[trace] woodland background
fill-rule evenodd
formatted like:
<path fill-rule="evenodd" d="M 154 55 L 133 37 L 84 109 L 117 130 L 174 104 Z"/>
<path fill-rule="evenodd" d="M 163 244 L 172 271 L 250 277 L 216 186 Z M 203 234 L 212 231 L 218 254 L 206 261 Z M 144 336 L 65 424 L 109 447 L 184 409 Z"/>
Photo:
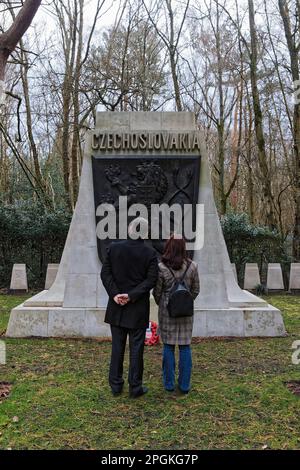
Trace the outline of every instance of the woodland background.
<path fill-rule="evenodd" d="M 30 285 L 40 287 L 43 282 L 47 263 L 59 261 L 71 216 L 77 199 L 85 131 L 94 127 L 97 109 L 116 111 L 191 111 L 196 114 L 197 124 L 204 134 L 209 155 L 216 201 L 231 260 L 237 263 L 239 276 L 242 282 L 244 262 L 257 261 L 264 273 L 265 262 L 281 262 L 287 279 L 289 262 L 300 260 L 300 0 L 120 0 L 44 0 L 19 1 L 0 1 L 0 80 L 5 80 L 4 91 L 5 99 L 0 106 L 0 287 L 8 287 L 13 262 L 22 262 L 28 264 Z M 26 6 L 37 10 L 30 20 L 25 14 L 17 26 L 27 21 L 31 26 L 16 44 L 10 43 L 20 13 Z"/>

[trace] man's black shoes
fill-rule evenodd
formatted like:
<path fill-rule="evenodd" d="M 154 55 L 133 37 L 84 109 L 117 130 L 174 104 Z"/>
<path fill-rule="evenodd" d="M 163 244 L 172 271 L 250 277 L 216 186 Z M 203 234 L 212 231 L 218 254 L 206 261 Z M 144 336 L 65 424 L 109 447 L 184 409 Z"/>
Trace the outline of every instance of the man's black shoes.
<path fill-rule="evenodd" d="M 148 388 L 146 387 L 142 387 L 141 389 L 136 392 L 132 392 L 131 390 L 130 394 L 130 398 L 137 398 L 144 395 L 148 392 Z"/>
<path fill-rule="evenodd" d="M 144 395 L 148 392 L 148 388 L 146 387 L 142 387 L 137 391 L 130 391 L 129 394 L 130 398 L 137 398 Z M 112 390 L 111 388 L 111 392 L 114 397 L 118 397 L 119 396 L 123 393 L 123 389 L 119 390 Z"/>

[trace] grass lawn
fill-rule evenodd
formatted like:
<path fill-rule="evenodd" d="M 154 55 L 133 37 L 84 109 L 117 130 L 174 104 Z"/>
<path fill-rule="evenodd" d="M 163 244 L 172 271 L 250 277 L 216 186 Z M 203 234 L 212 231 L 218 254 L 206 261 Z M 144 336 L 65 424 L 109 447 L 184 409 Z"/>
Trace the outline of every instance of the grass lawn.
<path fill-rule="evenodd" d="M 300 297 L 282 296 L 267 297 L 269 302 L 281 309 L 289 334 L 287 338 L 232 340 L 202 340 L 193 345 L 193 389 L 188 396 L 171 395 L 163 391 L 160 374 L 161 346 L 145 350 L 145 382 L 150 388 L 148 395 L 136 400 L 128 399 L 127 390 L 119 398 L 111 396 L 107 378 L 111 343 L 92 340 L 58 340 L 50 339 L 6 340 L 7 354 L 7 366 L 0 366 L 0 380 L 13 383 L 11 395 L 0 403 L 0 449 L 27 449 L 239 449 L 300 449 L 300 398 L 292 394 L 283 383 L 289 380 L 300 380 L 300 366 L 291 365 L 292 342 L 300 337 Z M 11 308 L 21 302 L 23 298 L 0 295 L 0 333 L 4 333 Z"/>

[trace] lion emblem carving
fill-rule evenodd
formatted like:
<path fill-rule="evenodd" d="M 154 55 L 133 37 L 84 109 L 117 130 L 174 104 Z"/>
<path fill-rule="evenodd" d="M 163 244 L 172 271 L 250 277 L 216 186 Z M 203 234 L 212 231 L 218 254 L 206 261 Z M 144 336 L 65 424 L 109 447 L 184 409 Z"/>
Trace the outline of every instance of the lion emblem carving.
<path fill-rule="evenodd" d="M 110 182 L 112 188 L 116 188 L 121 196 L 128 196 L 128 202 L 132 204 L 135 203 L 141 203 L 148 207 L 152 204 L 161 202 L 168 190 L 168 181 L 166 176 L 160 166 L 154 162 L 142 162 L 136 166 L 135 172 L 131 173 L 132 181 L 126 185 L 121 179 L 121 170 L 119 165 L 110 164 L 105 170 L 106 179 Z"/>

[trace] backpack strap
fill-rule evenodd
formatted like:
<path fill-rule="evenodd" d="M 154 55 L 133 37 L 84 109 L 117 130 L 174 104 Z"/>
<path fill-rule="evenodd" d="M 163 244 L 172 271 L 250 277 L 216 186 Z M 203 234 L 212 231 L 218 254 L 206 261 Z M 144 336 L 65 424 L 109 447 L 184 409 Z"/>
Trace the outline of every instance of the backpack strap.
<path fill-rule="evenodd" d="M 189 260 L 187 263 L 187 266 L 184 273 L 183 274 L 179 279 L 179 282 L 183 282 L 184 279 L 191 264 L 191 263 Z M 174 279 L 177 280 L 177 279 L 172 269 L 166 265 L 165 265 L 167 268 L 171 273 Z"/>
<path fill-rule="evenodd" d="M 184 279 L 191 264 L 190 260 L 189 262 L 188 260 L 186 269 L 184 273 L 180 279 L 180 282 L 183 282 Z"/>
<path fill-rule="evenodd" d="M 174 270 L 170 270 L 172 269 L 166 265 L 165 265 L 172 275 L 172 276 L 176 281 L 176 277 L 173 271 Z"/>

